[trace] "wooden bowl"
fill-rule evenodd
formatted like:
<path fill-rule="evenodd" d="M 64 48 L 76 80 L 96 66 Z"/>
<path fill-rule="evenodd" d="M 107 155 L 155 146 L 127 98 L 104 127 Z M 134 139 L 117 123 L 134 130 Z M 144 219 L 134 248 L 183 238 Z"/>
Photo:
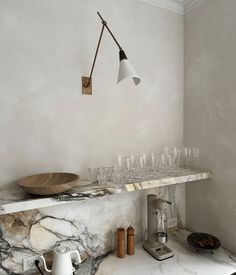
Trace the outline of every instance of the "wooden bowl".
<path fill-rule="evenodd" d="M 56 194 L 67 191 L 68 190 L 72 188 L 77 183 L 79 179 L 79 175 L 74 174 L 70 173 L 45 173 L 43 174 L 38 174 L 26 177 L 18 181 L 18 185 L 19 185 L 25 190 L 30 193 L 38 195 L 51 195 Z"/>

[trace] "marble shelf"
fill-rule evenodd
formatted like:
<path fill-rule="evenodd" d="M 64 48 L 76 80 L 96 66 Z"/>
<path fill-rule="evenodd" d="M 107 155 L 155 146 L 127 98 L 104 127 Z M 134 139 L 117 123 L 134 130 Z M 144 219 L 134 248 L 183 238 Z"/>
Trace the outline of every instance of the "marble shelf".
<path fill-rule="evenodd" d="M 201 171 L 185 169 L 178 169 L 178 171 L 174 171 L 171 175 L 165 175 L 161 174 L 153 179 L 145 179 L 128 182 L 119 185 L 112 182 L 109 182 L 103 186 L 87 181 L 80 181 L 79 184 L 68 192 L 63 194 L 46 197 L 33 196 L 23 191 L 20 187 L 16 186 L 15 188 L 4 190 L 0 192 L 0 215 L 29 210 L 69 203 L 76 201 L 85 200 L 93 198 L 122 193 L 148 189 L 157 187 L 197 181 L 212 178 L 212 173 L 208 171 Z"/>

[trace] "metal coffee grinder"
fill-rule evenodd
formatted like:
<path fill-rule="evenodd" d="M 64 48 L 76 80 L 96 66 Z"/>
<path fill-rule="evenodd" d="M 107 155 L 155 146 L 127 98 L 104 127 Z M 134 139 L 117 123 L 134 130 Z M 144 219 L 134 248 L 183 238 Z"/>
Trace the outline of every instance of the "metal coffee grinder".
<path fill-rule="evenodd" d="M 173 252 L 167 246 L 163 245 L 166 244 L 168 239 L 167 233 L 168 229 L 167 220 L 164 211 L 168 206 L 171 202 L 159 198 L 154 194 L 149 194 L 147 197 L 147 207 L 148 229 L 148 239 L 144 243 L 143 248 L 149 253 L 156 259 L 161 261 L 174 256 Z"/>

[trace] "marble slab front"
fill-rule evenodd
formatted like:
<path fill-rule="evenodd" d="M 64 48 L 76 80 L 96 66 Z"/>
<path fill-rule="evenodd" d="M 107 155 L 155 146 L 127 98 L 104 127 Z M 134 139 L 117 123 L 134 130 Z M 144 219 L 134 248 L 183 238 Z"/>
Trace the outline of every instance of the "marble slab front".
<path fill-rule="evenodd" d="M 163 186 L 167 186 L 182 183 L 197 181 L 211 178 L 212 176 L 211 172 L 207 171 L 200 171 L 185 169 L 179 169 L 170 173 L 160 174 L 150 179 L 139 179 L 120 184 L 109 182 L 105 185 L 101 185 L 87 181 L 80 181 L 78 186 L 75 187 L 68 192 L 63 194 L 45 197 L 35 196 L 29 194 L 25 192 L 17 185 L 16 188 L 9 190 L 2 190 L 0 193 L 0 215 L 4 214 L 8 214 L 16 212 L 42 208 L 56 205 L 67 204 L 74 201 L 86 200 L 97 197 L 102 197 L 110 195 L 130 192 L 149 189 Z"/>
<path fill-rule="evenodd" d="M 173 205 L 169 209 L 167 214 L 169 218 L 178 218 L 178 223 L 180 227 L 184 222 L 184 184 L 180 185 L 176 185 L 160 187 L 155 189 L 150 189 L 139 192 L 123 193 L 112 196 L 99 197 L 92 199 L 72 202 L 68 204 L 57 205 L 49 207 L 3 215 L 0 216 L 0 274 L 33 274 L 33 270 L 29 273 L 25 272 L 22 265 L 23 259 L 35 255 L 49 253 L 57 246 L 64 243 L 73 249 L 78 249 L 87 264 L 90 260 L 94 268 L 97 267 L 104 255 L 115 249 L 115 232 L 118 227 L 128 228 L 130 224 L 135 228 L 136 236 L 136 240 L 140 241 L 145 238 L 146 230 L 146 197 L 148 193 L 153 193 L 161 197 L 172 201 Z M 88 270 L 89 266 L 85 266 L 85 270 Z M 83 274 L 91 274 L 86 272 Z"/>

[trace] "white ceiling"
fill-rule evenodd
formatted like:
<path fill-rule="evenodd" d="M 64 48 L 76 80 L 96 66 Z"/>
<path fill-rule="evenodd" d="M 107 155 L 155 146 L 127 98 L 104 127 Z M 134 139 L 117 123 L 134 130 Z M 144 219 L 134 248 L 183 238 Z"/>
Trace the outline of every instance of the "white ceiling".
<path fill-rule="evenodd" d="M 143 2 L 156 6 L 164 8 L 173 12 L 181 14 L 185 14 L 186 13 L 200 4 L 207 0 L 140 0 Z"/>

